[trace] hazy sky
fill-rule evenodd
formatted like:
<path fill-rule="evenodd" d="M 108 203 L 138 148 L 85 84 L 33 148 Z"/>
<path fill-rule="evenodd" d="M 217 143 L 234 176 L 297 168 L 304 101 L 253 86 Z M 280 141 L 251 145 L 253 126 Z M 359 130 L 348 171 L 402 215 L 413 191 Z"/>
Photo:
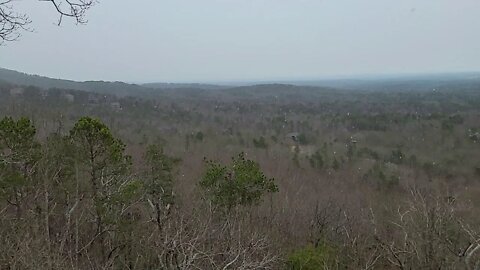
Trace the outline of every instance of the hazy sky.
<path fill-rule="evenodd" d="M 172 82 L 312 79 L 328 76 L 342 75 L 464 71 L 480 71 L 480 0 L 129 0 L 101 0 L 88 14 L 89 24 L 80 26 L 66 23 L 60 27 L 55 25 L 57 18 L 50 5 L 34 0 L 17 0 L 14 4 L 18 10 L 29 13 L 36 32 L 23 34 L 20 40 L 0 47 L 0 66 L 21 71 L 53 77 L 80 80 L 118 80 L 134 82 L 168 81 Z"/>

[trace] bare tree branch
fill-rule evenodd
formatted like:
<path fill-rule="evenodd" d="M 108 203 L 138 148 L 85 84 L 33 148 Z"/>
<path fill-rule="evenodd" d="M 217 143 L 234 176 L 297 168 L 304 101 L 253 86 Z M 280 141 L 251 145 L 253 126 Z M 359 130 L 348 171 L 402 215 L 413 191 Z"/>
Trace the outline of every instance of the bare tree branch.
<path fill-rule="evenodd" d="M 5 42 L 17 40 L 21 35 L 21 31 L 29 31 L 33 30 L 29 26 L 32 22 L 27 14 L 16 12 L 13 6 L 13 0 L 0 0 L 0 45 Z M 57 24 L 61 26 L 64 17 L 72 18 L 77 24 L 83 24 L 87 23 L 85 16 L 87 11 L 95 4 L 96 0 L 37 0 L 43 2 L 50 2 L 59 16 Z"/>
<path fill-rule="evenodd" d="M 64 16 L 73 18 L 77 24 L 84 24 L 88 22 L 85 18 L 85 15 L 88 9 L 94 5 L 94 0 L 38 0 L 44 2 L 50 2 L 60 16 L 58 21 L 58 25 L 61 25 Z"/>
<path fill-rule="evenodd" d="M 28 30 L 27 25 L 31 23 L 31 22 L 27 15 L 15 12 L 11 4 L 12 0 L 5 0 L 0 3 L 0 44 L 7 41 L 12 41 L 17 40 L 20 36 L 19 30 Z"/>

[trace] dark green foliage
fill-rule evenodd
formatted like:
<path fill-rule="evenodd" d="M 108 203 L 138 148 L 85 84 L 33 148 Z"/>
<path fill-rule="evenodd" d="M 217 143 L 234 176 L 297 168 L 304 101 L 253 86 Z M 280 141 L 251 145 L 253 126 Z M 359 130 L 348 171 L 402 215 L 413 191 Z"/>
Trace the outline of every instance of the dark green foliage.
<path fill-rule="evenodd" d="M 480 176 L 480 165 L 479 167 L 475 167 L 474 170 L 476 175 L 479 176 Z"/>
<path fill-rule="evenodd" d="M 356 145 L 354 143 L 350 142 L 349 141 L 346 145 L 347 151 L 346 155 L 349 161 L 352 161 L 356 152 Z"/>
<path fill-rule="evenodd" d="M 44 145 L 43 153 L 42 151 L 43 156 L 40 164 L 42 168 L 42 172 L 50 183 L 52 192 L 56 192 L 56 196 L 61 196 L 63 200 L 68 200 L 68 197 L 76 193 L 77 185 L 77 181 L 75 181 L 76 169 L 76 158 L 75 154 L 76 150 L 69 137 L 65 137 L 55 133 L 48 137 Z"/>
<path fill-rule="evenodd" d="M 259 136 L 261 137 L 257 140 L 258 139 L 253 139 L 253 141 L 254 147 L 263 149 L 267 149 L 268 147 L 268 143 L 267 145 L 265 138 L 263 136 Z"/>
<path fill-rule="evenodd" d="M 464 123 L 464 117 L 460 115 L 456 114 L 456 115 L 449 116 L 449 118 L 448 118 L 450 122 L 456 125 L 459 125 Z"/>
<path fill-rule="evenodd" d="M 113 194 L 112 195 L 110 199 L 109 197 L 109 203 L 116 204 L 126 204 L 132 201 L 140 196 L 143 187 L 143 183 L 141 181 L 137 180 L 133 180 L 126 183 L 119 188 L 118 191 Z"/>
<path fill-rule="evenodd" d="M 380 155 L 375 151 L 369 148 L 365 147 L 363 147 L 357 151 L 358 156 L 360 157 L 364 157 L 373 159 L 377 160 L 380 159 Z"/>
<path fill-rule="evenodd" d="M 411 155 L 408 160 L 408 165 L 412 166 L 410 167 L 414 167 L 418 166 L 418 160 L 416 155 Z"/>
<path fill-rule="evenodd" d="M 200 182 L 200 186 L 204 189 L 212 202 L 219 207 L 229 210 L 237 206 L 250 206 L 258 204 L 262 200 L 262 196 L 268 193 L 277 192 L 278 188 L 275 183 L 273 178 L 268 179 L 261 170 L 259 164 L 254 161 L 246 159 L 244 153 L 240 153 L 237 157 L 232 158 L 232 163 L 226 166 L 213 161 L 206 161 L 206 170 Z"/>
<path fill-rule="evenodd" d="M 129 179 L 127 174 L 130 168 L 131 162 L 130 156 L 124 154 L 125 146 L 120 140 L 115 138 L 107 126 L 97 119 L 86 117 L 81 117 L 70 132 L 70 137 L 75 148 L 78 161 L 89 175 L 91 190 L 95 207 L 97 232 L 101 232 L 106 224 L 114 224 L 121 210 L 123 204 L 135 195 L 140 187 L 139 183 Z"/>
<path fill-rule="evenodd" d="M 303 145 L 307 145 L 309 142 L 305 134 L 303 133 L 302 133 L 298 135 L 297 139 L 299 144 Z"/>
<path fill-rule="evenodd" d="M 35 139 L 36 129 L 28 118 L 21 118 L 16 121 L 10 117 L 5 117 L 0 123 L 0 149 L 2 149 L 2 157 L 12 162 L 32 163 L 39 158 L 39 152 L 38 152 L 40 145 Z"/>
<path fill-rule="evenodd" d="M 14 201 L 18 205 L 21 199 L 25 195 L 19 190 L 22 188 L 32 184 L 32 177 L 36 172 L 36 167 L 37 163 L 40 158 L 40 145 L 35 138 L 36 130 L 30 120 L 25 118 L 21 118 L 16 121 L 10 117 L 5 117 L 0 122 L 0 196 L 5 196 Z"/>
<path fill-rule="evenodd" d="M 114 138 L 114 137 L 108 127 L 100 121 L 100 120 L 88 117 L 81 117 L 70 132 L 70 136 L 74 144 L 77 148 L 77 153 L 80 161 L 89 167 L 92 179 L 96 179 L 100 176 L 100 172 L 104 176 L 108 175 L 121 174 L 127 170 L 131 162 L 129 156 L 124 155 L 125 146 L 121 140 Z"/>
<path fill-rule="evenodd" d="M 453 131 L 454 126 L 451 122 L 447 120 L 443 120 L 441 123 L 441 126 L 443 130 L 449 131 Z"/>
<path fill-rule="evenodd" d="M 436 163 L 434 162 L 425 162 L 422 167 L 422 168 L 429 178 L 431 178 L 434 176 L 439 174 L 439 169 Z"/>
<path fill-rule="evenodd" d="M 185 137 L 185 150 L 189 150 L 190 144 L 190 135 L 187 134 Z"/>
<path fill-rule="evenodd" d="M 350 115 L 349 117 L 352 125 L 354 129 L 361 130 L 384 131 L 386 131 L 390 120 L 391 118 L 392 117 L 384 114 L 383 114 L 371 116 L 365 115 Z"/>
<path fill-rule="evenodd" d="M 174 195 L 173 191 L 174 181 L 174 171 L 175 167 L 181 160 L 167 156 L 164 152 L 163 148 L 159 145 L 149 145 L 146 152 L 145 157 L 144 157 L 148 167 L 148 171 L 144 183 L 145 192 L 154 203 L 158 202 L 164 206 L 170 205 L 174 203 Z"/>
<path fill-rule="evenodd" d="M 313 246 L 308 246 L 301 249 L 295 251 L 288 257 L 287 264 L 287 269 L 292 270 L 311 270 L 326 269 L 330 269 L 334 260 L 335 254 L 335 250 L 332 248 L 324 244 L 325 245 Z"/>
<path fill-rule="evenodd" d="M 336 157 L 334 157 L 334 159 L 332 163 L 332 169 L 334 169 L 336 171 L 340 169 L 340 164 Z"/>
<path fill-rule="evenodd" d="M 453 131 L 454 127 L 457 125 L 463 124 L 464 120 L 464 118 L 460 115 L 452 115 L 447 118 L 443 120 L 442 119 L 441 125 L 443 130 L 452 131 Z"/>
<path fill-rule="evenodd" d="M 203 141 L 204 137 L 204 136 L 203 132 L 200 131 L 195 134 L 195 139 L 198 141 Z"/>
<path fill-rule="evenodd" d="M 363 177 L 363 179 L 372 183 L 379 189 L 390 189 L 399 185 L 399 177 L 392 173 L 388 171 L 384 163 L 380 162 L 377 162 Z"/>
<path fill-rule="evenodd" d="M 324 167 L 324 159 L 321 152 L 317 150 L 313 155 L 309 157 L 309 160 L 311 167 L 319 169 L 323 169 Z"/>
<path fill-rule="evenodd" d="M 476 143 L 480 142 L 480 129 L 474 128 L 472 128 L 468 130 L 467 133 L 468 138 L 473 142 Z"/>
<path fill-rule="evenodd" d="M 299 154 L 300 150 L 298 146 L 294 146 L 294 155 L 292 159 L 293 162 L 296 167 L 300 167 L 300 163 Z"/>
<path fill-rule="evenodd" d="M 392 150 L 391 156 L 389 157 L 388 161 L 395 164 L 400 164 L 404 163 L 405 159 L 405 154 L 400 150 L 402 149 L 395 149 L 397 150 Z"/>

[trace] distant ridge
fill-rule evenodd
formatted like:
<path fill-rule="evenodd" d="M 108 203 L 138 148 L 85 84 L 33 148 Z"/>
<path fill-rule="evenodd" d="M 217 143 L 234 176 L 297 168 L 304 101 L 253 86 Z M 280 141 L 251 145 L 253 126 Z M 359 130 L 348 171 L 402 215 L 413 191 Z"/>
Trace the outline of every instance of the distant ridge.
<path fill-rule="evenodd" d="M 214 90 L 230 88 L 232 86 L 227 86 L 211 84 L 193 83 L 146 83 L 141 85 L 148 88 L 159 89 L 174 89 L 187 88 L 191 88 L 207 90 Z"/>
<path fill-rule="evenodd" d="M 417 75 L 380 76 L 376 77 L 327 80 L 269 82 L 247 83 L 240 85 L 224 85 L 193 83 L 157 83 L 135 84 L 122 82 L 94 81 L 86 81 L 82 82 L 70 80 L 57 79 L 36 75 L 32 75 L 0 67 L 0 83 L 12 85 L 27 86 L 33 86 L 45 89 L 55 88 L 60 89 L 77 90 L 121 97 L 129 96 L 145 98 L 150 98 L 162 96 L 173 96 L 189 98 L 205 98 L 214 99 L 220 95 L 224 96 L 237 97 L 242 93 L 246 97 L 258 97 L 264 95 L 274 97 L 278 94 L 285 93 L 299 95 L 307 95 L 314 91 L 333 92 L 343 90 L 352 91 L 430 91 L 435 89 L 461 86 L 472 91 L 480 91 L 480 73 L 453 73 Z"/>
<path fill-rule="evenodd" d="M 51 78 L 43 76 L 29 74 L 4 68 L 0 68 L 0 80 L 11 84 L 18 85 L 34 86 L 45 89 L 53 88 L 79 90 L 99 93 L 104 94 L 113 94 L 119 96 L 147 96 L 152 94 L 155 90 L 188 89 L 216 90 L 228 88 L 228 86 L 223 86 L 211 84 L 189 83 L 156 83 L 136 84 L 117 81 L 112 82 L 108 81 L 77 81 Z"/>
<path fill-rule="evenodd" d="M 146 95 L 152 90 L 135 84 L 129 84 L 121 82 L 90 81 L 80 82 L 69 80 L 57 79 L 36 75 L 30 75 L 25 73 L 7 69 L 0 68 L 0 80 L 11 84 L 18 85 L 33 86 L 45 89 L 53 88 L 79 90 L 93 92 L 104 94 L 113 94 L 118 96 L 139 95 Z"/>

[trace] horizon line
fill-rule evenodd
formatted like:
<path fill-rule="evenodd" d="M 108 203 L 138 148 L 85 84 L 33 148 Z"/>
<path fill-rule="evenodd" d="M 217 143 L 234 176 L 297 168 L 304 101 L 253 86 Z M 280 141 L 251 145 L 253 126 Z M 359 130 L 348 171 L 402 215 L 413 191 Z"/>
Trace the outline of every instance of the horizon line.
<path fill-rule="evenodd" d="M 45 75 L 29 73 L 13 69 L 2 67 L 0 69 L 21 73 L 31 76 L 36 76 L 56 80 L 62 80 L 80 83 L 91 82 L 98 82 L 123 83 L 139 85 L 152 84 L 158 83 L 161 84 L 196 84 L 225 85 L 234 85 L 269 84 L 275 84 L 312 83 L 324 81 L 372 80 L 385 80 L 404 79 L 418 77 L 463 75 L 480 75 L 480 70 L 476 71 L 471 70 L 467 71 L 455 71 L 409 72 L 387 73 L 364 73 L 336 75 L 322 75 L 314 77 L 294 78 L 290 78 L 240 79 L 210 80 L 188 81 L 184 80 L 169 81 L 155 80 L 133 81 L 123 80 L 78 80 L 67 78 L 52 77 Z"/>

